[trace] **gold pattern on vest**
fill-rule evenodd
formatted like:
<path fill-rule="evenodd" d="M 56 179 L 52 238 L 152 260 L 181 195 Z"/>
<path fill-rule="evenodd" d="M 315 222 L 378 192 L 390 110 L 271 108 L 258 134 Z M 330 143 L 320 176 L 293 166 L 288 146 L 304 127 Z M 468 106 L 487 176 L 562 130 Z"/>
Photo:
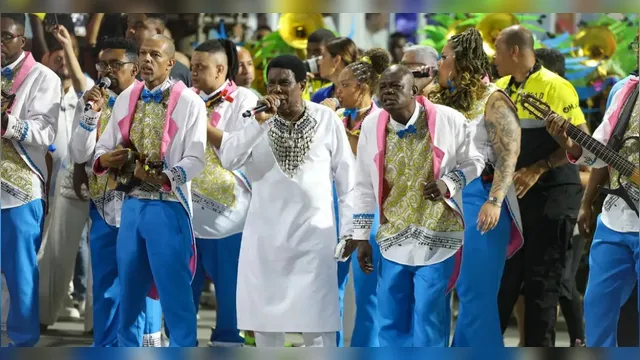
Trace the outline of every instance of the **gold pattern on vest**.
<path fill-rule="evenodd" d="M 98 200 L 102 198 L 104 194 L 108 177 L 107 173 L 100 176 L 93 175 L 89 179 L 89 190 L 90 196 L 94 201 Z M 100 114 L 99 127 L 97 130 L 97 136 L 98 138 L 102 135 L 105 130 L 108 123 L 111 117 L 112 109 L 106 105 L 108 101 L 108 95 L 105 99 L 105 104 L 103 109 Z"/>
<path fill-rule="evenodd" d="M 223 167 L 218 156 L 210 144 L 207 143 L 205 155 L 205 167 L 202 173 L 197 177 L 193 179 L 193 191 L 198 193 L 209 199 L 231 208 L 235 208 L 236 203 L 235 190 L 236 179 L 234 174 Z M 213 107 L 208 110 L 208 118 L 209 120 L 213 110 Z"/>
<path fill-rule="evenodd" d="M 631 139 L 625 142 L 623 147 L 620 149 L 619 154 L 624 158 L 629 160 L 633 164 L 638 164 L 640 160 L 640 142 L 635 139 Z M 627 129 L 625 133 L 625 139 L 631 136 L 640 136 L 640 106 L 637 101 L 632 111 L 631 117 L 627 126 Z M 619 172 L 611 167 L 611 188 L 615 188 L 621 185 L 618 181 Z"/>
<path fill-rule="evenodd" d="M 15 147 L 10 139 L 2 138 L 2 160 L 0 168 L 0 176 L 3 181 L 8 183 L 18 191 L 25 193 L 18 196 L 26 202 L 33 200 L 33 184 L 32 180 L 33 170 L 27 164 Z M 22 63 L 13 69 L 14 78 L 10 81 L 4 77 L 1 78 L 1 87 L 4 92 L 11 93 L 16 73 L 20 70 Z"/>
<path fill-rule="evenodd" d="M 377 236 L 378 240 L 392 236 L 412 225 L 423 227 L 434 232 L 454 232 L 463 231 L 463 224 L 454 211 L 443 201 L 434 202 L 426 199 L 423 195 L 424 185 L 434 178 L 433 159 L 433 152 L 431 148 L 431 139 L 427 127 L 425 112 L 421 109 L 415 125 L 417 133 L 408 135 L 403 138 L 398 137 L 396 131 L 390 123 L 387 127 L 385 166 L 385 178 L 390 188 L 390 192 L 383 203 L 383 212 L 386 222 L 380 226 Z"/>
<path fill-rule="evenodd" d="M 130 131 L 130 140 L 132 144 L 139 153 L 147 155 L 147 161 L 162 161 L 161 155 L 161 148 L 162 140 L 166 118 L 166 104 L 171 88 L 163 92 L 163 100 L 159 103 L 152 101 L 146 103 L 142 100 L 138 100 Z M 139 191 L 148 192 L 161 192 L 161 187 L 154 184 L 144 183 L 141 187 L 133 192 L 132 195 Z M 172 193 L 163 193 L 163 196 L 174 198 L 176 196 Z"/>
<path fill-rule="evenodd" d="M 480 116 L 484 114 L 487 102 L 490 96 L 496 91 L 501 89 L 492 83 L 490 83 L 487 87 L 483 96 L 474 103 L 471 109 L 467 112 L 462 112 L 466 119 L 470 122 L 476 120 Z"/>

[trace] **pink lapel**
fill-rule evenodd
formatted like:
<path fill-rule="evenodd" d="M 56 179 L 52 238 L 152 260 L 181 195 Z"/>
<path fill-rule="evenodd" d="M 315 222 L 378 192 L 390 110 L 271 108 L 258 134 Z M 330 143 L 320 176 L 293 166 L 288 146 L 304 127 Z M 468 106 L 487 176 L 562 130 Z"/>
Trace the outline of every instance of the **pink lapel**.
<path fill-rule="evenodd" d="M 164 158 L 165 153 L 171 142 L 178 130 L 178 126 L 172 116 L 174 110 L 182 93 L 186 89 L 186 85 L 180 81 L 173 85 L 169 99 L 167 108 L 161 147 L 161 158 Z"/>
<path fill-rule="evenodd" d="M 22 84 L 26 77 L 31 71 L 36 62 L 33 57 L 31 53 L 25 51 L 25 58 L 20 68 L 15 76 L 15 79 L 12 86 L 12 93 L 15 94 Z M 11 109 L 8 110 L 9 114 L 15 103 L 15 101 L 12 105 Z"/>
<path fill-rule="evenodd" d="M 144 88 L 144 82 L 135 80 L 131 93 L 130 92 L 128 111 L 126 115 L 121 119 L 117 123 L 121 133 L 124 143 L 127 148 L 130 144 L 130 140 L 129 135 L 131 126 L 135 113 L 137 101 L 140 99 L 140 96 Z"/>
<path fill-rule="evenodd" d="M 621 90 L 618 90 L 622 93 L 616 109 L 609 118 L 610 127 L 609 133 L 605 134 L 608 140 L 611 136 L 613 131 L 618 121 L 622 111 L 625 103 L 627 99 L 632 93 L 633 89 L 638 86 L 639 80 L 638 78 L 630 78 Z"/>
<path fill-rule="evenodd" d="M 424 106 L 427 113 L 427 117 L 428 129 L 430 134 L 432 147 L 434 155 L 433 157 L 434 177 L 439 180 L 440 174 L 440 170 L 442 162 L 444 156 L 444 152 L 436 146 L 436 139 L 437 125 L 436 121 L 437 115 L 437 109 L 435 105 L 423 96 L 419 96 L 415 99 L 419 102 L 418 103 Z"/>

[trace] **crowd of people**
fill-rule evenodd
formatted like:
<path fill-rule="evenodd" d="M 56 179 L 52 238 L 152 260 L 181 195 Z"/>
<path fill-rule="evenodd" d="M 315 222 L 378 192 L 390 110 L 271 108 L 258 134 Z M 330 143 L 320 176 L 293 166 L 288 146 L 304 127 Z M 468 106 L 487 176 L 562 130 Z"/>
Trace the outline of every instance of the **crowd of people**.
<path fill-rule="evenodd" d="M 349 273 L 353 274 L 356 308 L 351 347 L 500 347 L 515 310 L 523 346 L 554 346 L 559 303 L 569 326 L 571 346 L 608 347 L 639 344 L 637 285 L 639 277 L 638 163 L 639 143 L 620 141 L 639 132 L 638 70 L 610 90 L 608 109 L 596 129 L 587 126 L 575 88 L 564 77 L 564 56 L 549 49 L 535 50 L 533 33 L 519 25 L 504 28 L 497 38 L 492 60 L 485 53 L 482 36 L 474 27 L 451 37 L 440 52 L 428 46 L 406 45 L 400 36 L 390 36 L 389 47 L 361 46 L 324 28 L 309 35 L 306 56 L 319 64 L 317 74 L 310 74 L 304 60 L 292 55 L 278 55 L 265 67 L 266 94 L 255 90 L 252 53 L 230 39 L 217 38 L 198 44 L 188 58 L 177 50 L 162 14 L 126 14 L 126 30 L 95 41 L 92 56 L 81 53 L 71 24 L 37 20 L 24 14 L 2 13 L 1 18 L 2 81 L 1 250 L 3 328 L 13 347 L 29 347 L 37 345 L 41 333 L 57 321 L 83 316 L 95 347 L 197 347 L 198 310 L 208 279 L 215 288 L 217 319 L 208 346 L 234 347 L 252 343 L 259 347 L 285 347 L 285 333 L 301 333 L 305 347 L 344 347 L 343 321 L 344 293 Z M 583 301 L 575 280 L 585 241 L 591 243 L 589 279 Z M 540 120 L 522 102 L 531 94 L 555 113 Z M 611 178 L 610 188 L 626 189 L 625 193 L 599 195 L 598 188 Z M 24 31 L 29 20 L 34 37 L 27 43 Z M 630 323 L 619 330 L 620 313 Z"/>

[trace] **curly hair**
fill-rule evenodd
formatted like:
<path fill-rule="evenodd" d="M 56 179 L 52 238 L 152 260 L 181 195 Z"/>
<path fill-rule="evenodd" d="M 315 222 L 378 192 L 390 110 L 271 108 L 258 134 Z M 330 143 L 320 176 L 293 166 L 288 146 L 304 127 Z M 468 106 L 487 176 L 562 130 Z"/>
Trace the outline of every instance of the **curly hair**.
<path fill-rule="evenodd" d="M 387 51 L 381 48 L 374 48 L 365 52 L 361 59 L 348 65 L 346 68 L 352 72 L 358 83 L 368 85 L 372 95 L 376 92 L 380 75 L 388 68 L 391 62 L 391 56 Z"/>
<path fill-rule="evenodd" d="M 469 112 L 477 100 L 482 98 L 485 94 L 487 86 L 483 81 L 484 76 L 490 76 L 491 72 L 491 66 L 488 57 L 483 48 L 483 40 L 479 31 L 473 27 L 460 34 L 453 35 L 448 42 L 454 50 L 454 58 L 455 68 L 457 75 L 457 79 L 451 79 L 454 83 L 455 89 L 452 93 L 449 89 L 436 86 L 428 96 L 431 101 L 451 107 L 463 113 Z"/>

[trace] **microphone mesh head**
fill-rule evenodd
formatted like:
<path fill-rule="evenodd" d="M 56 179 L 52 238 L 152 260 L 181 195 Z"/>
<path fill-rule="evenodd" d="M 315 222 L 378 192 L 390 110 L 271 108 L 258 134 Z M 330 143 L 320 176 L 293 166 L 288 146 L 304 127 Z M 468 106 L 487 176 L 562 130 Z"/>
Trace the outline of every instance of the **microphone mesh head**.
<path fill-rule="evenodd" d="M 103 83 L 105 88 L 109 88 L 111 86 L 111 82 L 110 78 L 106 77 L 103 77 L 100 82 Z"/>

